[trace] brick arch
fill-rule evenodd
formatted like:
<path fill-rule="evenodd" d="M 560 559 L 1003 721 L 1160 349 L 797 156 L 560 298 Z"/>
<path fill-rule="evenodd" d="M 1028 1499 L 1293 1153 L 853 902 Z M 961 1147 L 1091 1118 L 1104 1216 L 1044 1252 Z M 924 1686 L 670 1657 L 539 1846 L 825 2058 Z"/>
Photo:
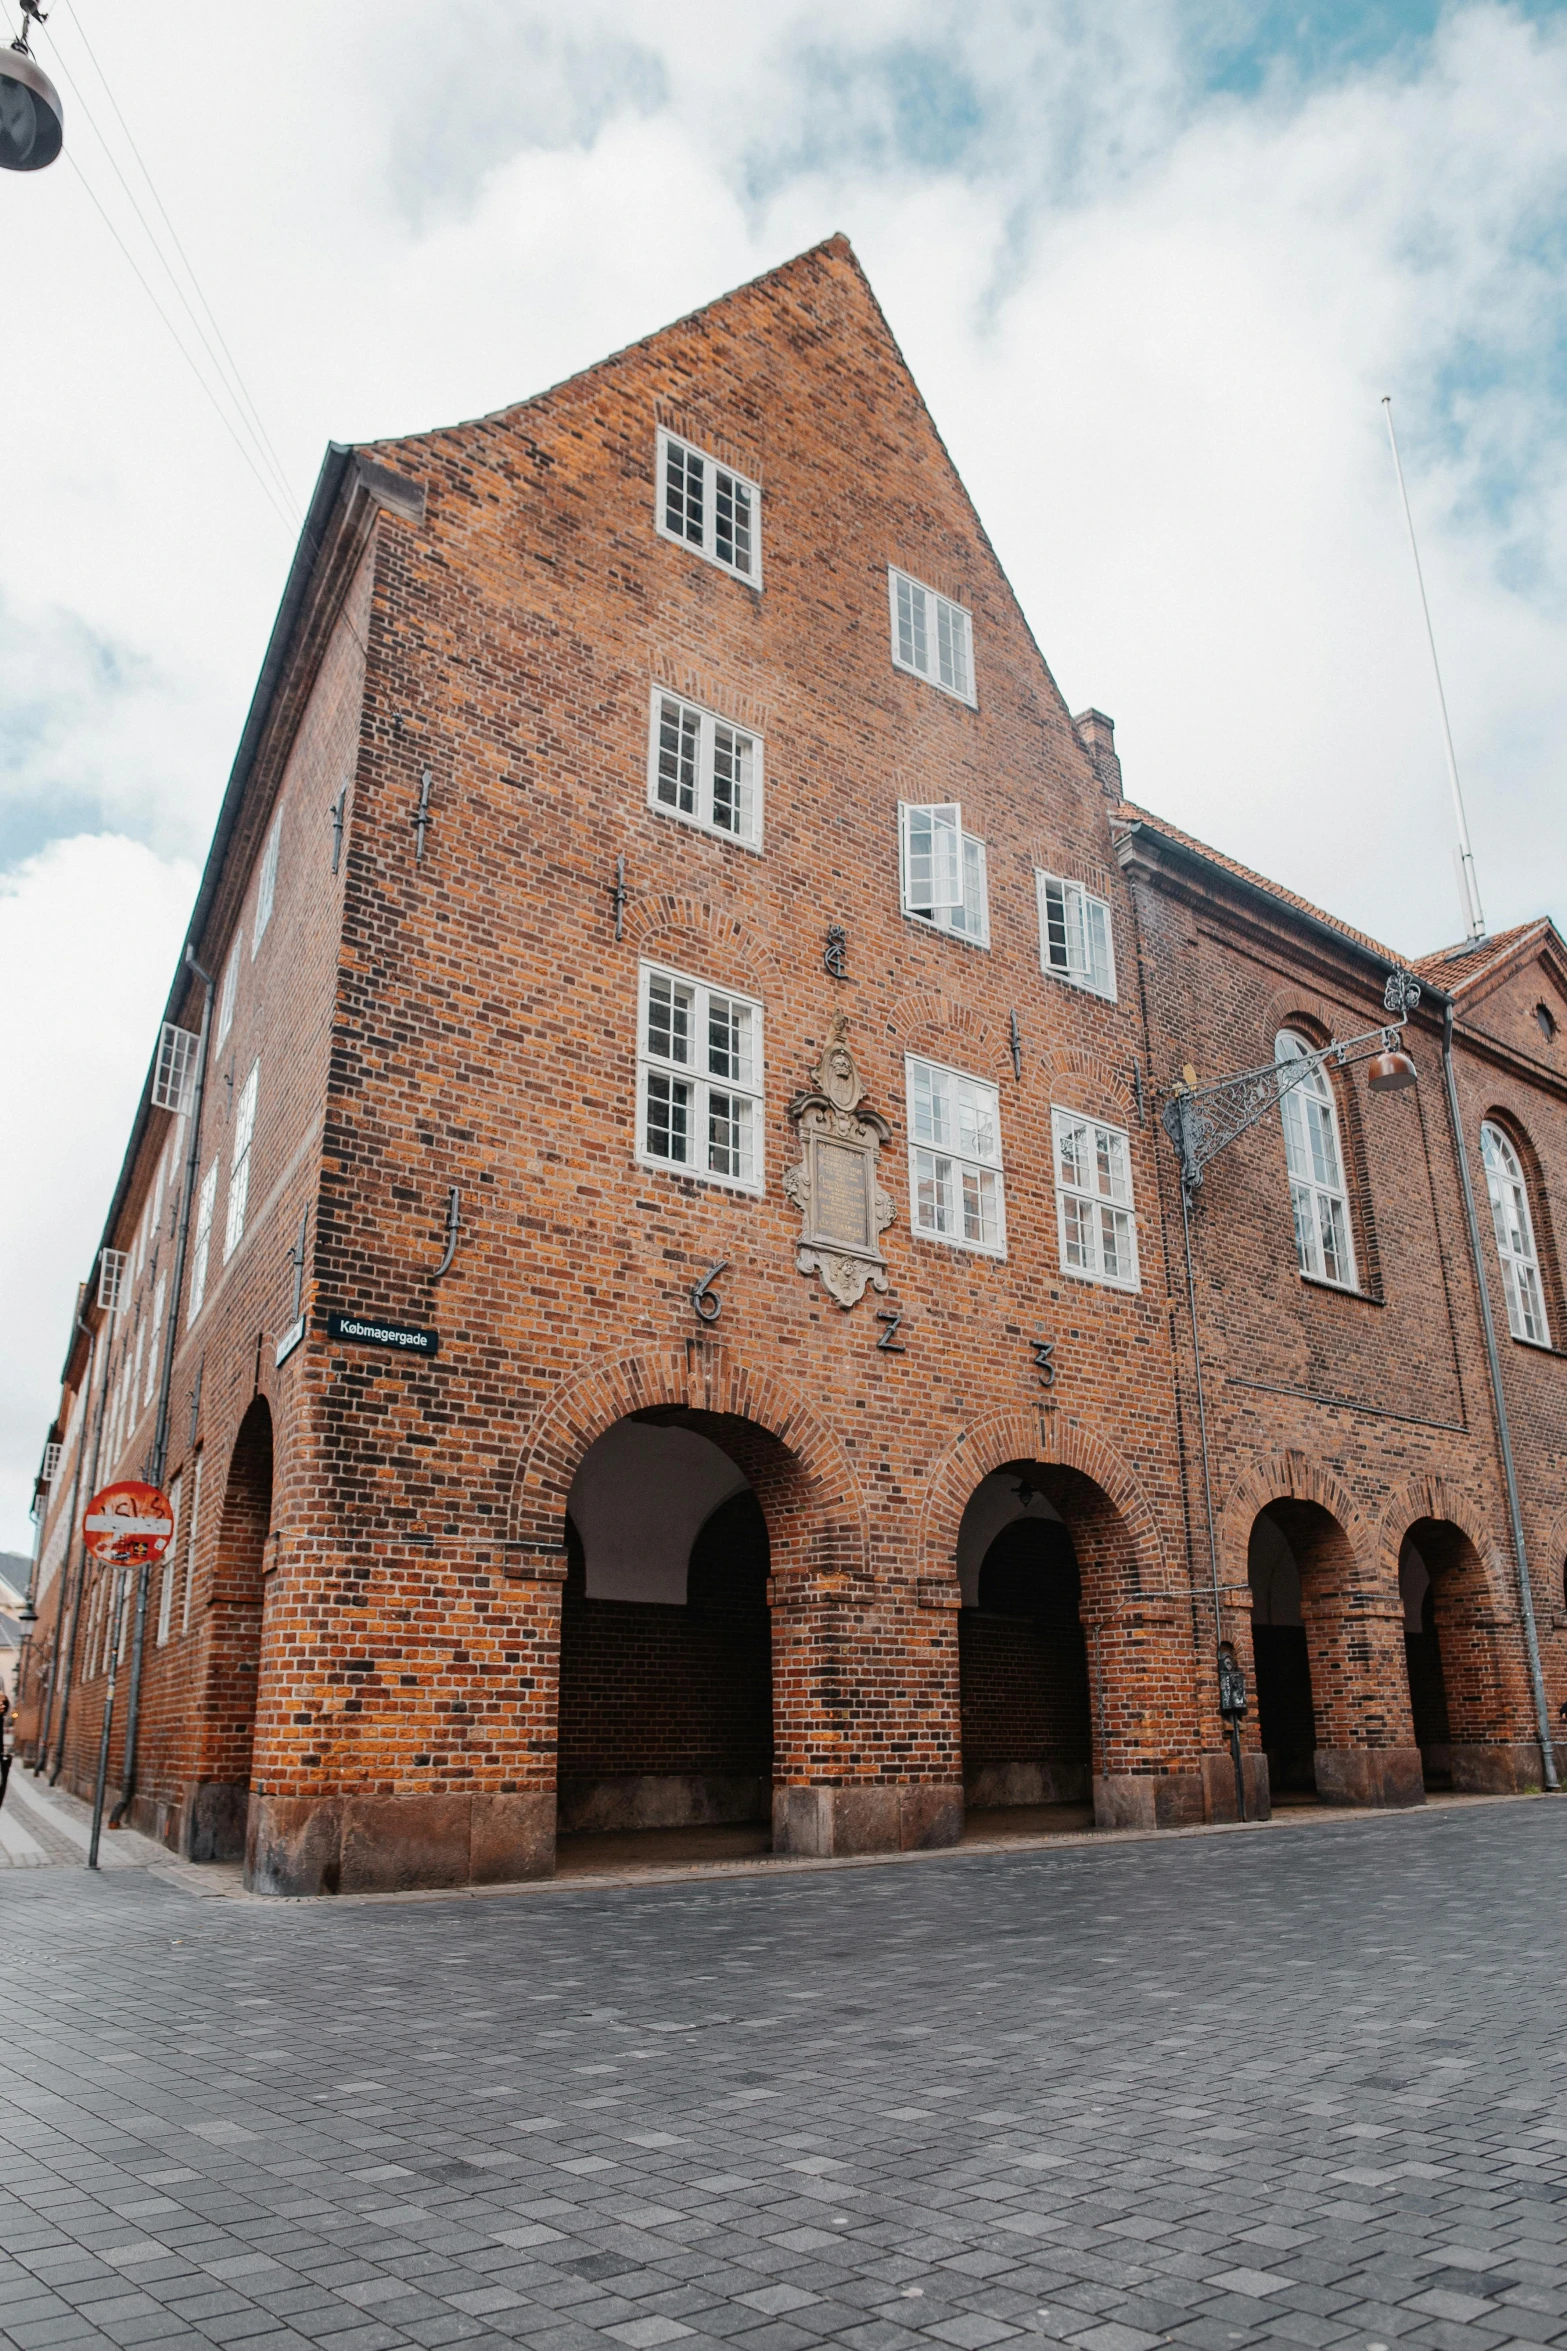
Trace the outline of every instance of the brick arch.
<path fill-rule="evenodd" d="M 894 1001 L 886 1016 L 885 1033 L 903 1050 L 925 1050 L 938 1060 L 951 1061 L 999 1080 L 1012 1077 L 1010 1041 L 968 1006 L 937 990 L 915 991 Z"/>
<path fill-rule="evenodd" d="M 1221 1505 L 1217 1517 L 1221 1580 L 1228 1591 L 1244 1594 L 1248 1585 L 1248 1548 L 1251 1529 L 1258 1514 L 1272 1502 L 1286 1500 L 1314 1503 L 1336 1521 L 1346 1540 L 1358 1582 L 1365 1562 L 1373 1553 L 1362 1513 L 1345 1487 L 1327 1470 L 1295 1449 L 1283 1449 L 1259 1464 L 1238 1483 Z"/>
<path fill-rule="evenodd" d="M 956 1581 L 956 1553 L 959 1528 L 968 1500 L 985 1476 L 1013 1461 L 1033 1461 L 1074 1471 L 1100 1489 L 1122 1522 L 1128 1539 L 1128 1570 L 1134 1592 L 1163 1593 L 1169 1588 L 1169 1572 L 1157 1515 L 1128 1466 L 1095 1436 L 1073 1424 L 1061 1425 L 1061 1414 L 1020 1406 L 991 1414 L 964 1431 L 938 1460 L 927 1482 L 918 1535 L 918 1572 L 923 1579 Z"/>
<path fill-rule="evenodd" d="M 508 1572 L 525 1574 L 564 1556 L 564 1521 L 571 1484 L 590 1444 L 621 1418 L 661 1409 L 693 1416 L 693 1424 L 732 1454 L 757 1491 L 768 1519 L 775 1576 L 859 1576 L 868 1571 L 868 1520 L 857 1478 L 837 1435 L 775 1371 L 750 1364 L 722 1342 L 692 1342 L 618 1358 L 592 1360 L 564 1382 L 542 1406 L 522 1444 L 508 1510 Z"/>
<path fill-rule="evenodd" d="M 1500 1540 L 1482 1502 L 1434 1473 L 1413 1478 L 1397 1489 L 1383 1510 L 1373 1557 L 1376 1577 L 1397 1587 L 1399 1559 L 1404 1538 L 1418 1521 L 1432 1520 L 1453 1525 L 1469 1543 L 1482 1567 L 1493 1599 L 1507 1601 L 1507 1566 Z"/>
<path fill-rule="evenodd" d="M 717 959 L 717 970 L 706 964 L 695 976 L 719 978 L 725 968 L 738 967 L 745 975 L 751 993 L 770 1006 L 781 1001 L 788 991 L 780 963 L 740 908 L 724 900 L 670 892 L 632 898 L 625 913 L 625 942 L 641 953 L 667 940 L 690 941 L 699 956 Z M 677 952 L 666 948 L 672 962 L 684 960 Z"/>
<path fill-rule="evenodd" d="M 1542 1541 L 1529 1543 L 1531 1579 L 1540 1633 L 1553 1630 L 1552 1617 L 1567 1614 L 1567 1509 L 1549 1522 Z"/>
<path fill-rule="evenodd" d="M 1053 1100 L 1060 1100 L 1062 1107 L 1092 1109 L 1112 1100 L 1127 1117 L 1136 1112 L 1136 1099 L 1124 1075 L 1101 1057 L 1076 1047 L 1057 1047 L 1040 1055 L 1039 1066 Z M 1090 1095 L 1099 1097 L 1097 1103 L 1086 1098 Z M 1073 1100 L 1074 1093 L 1083 1099 Z"/>

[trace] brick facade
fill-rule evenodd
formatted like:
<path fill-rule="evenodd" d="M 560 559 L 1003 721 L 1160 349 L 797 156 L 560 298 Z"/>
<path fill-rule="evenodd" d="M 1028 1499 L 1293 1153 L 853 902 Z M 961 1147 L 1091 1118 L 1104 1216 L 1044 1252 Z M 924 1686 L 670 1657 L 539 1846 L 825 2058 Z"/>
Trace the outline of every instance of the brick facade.
<path fill-rule="evenodd" d="M 198 1857 L 245 1853 L 257 1888 L 305 1891 L 510 1879 L 550 1868 L 557 1826 L 769 1815 L 779 1850 L 841 1852 L 952 1841 L 966 1803 L 1092 1800 L 1105 1825 L 1229 1817 L 1236 1790 L 1216 1697 L 1214 1611 L 1250 1663 L 1249 1549 L 1260 1516 L 1297 1566 L 1319 1791 L 1336 1802 L 1421 1800 L 1399 1563 L 1412 1528 L 1429 1575 L 1455 1786 L 1525 1784 L 1541 1763 L 1457 1161 L 1444 1107 L 1439 996 L 1415 1020 L 1416 1090 L 1377 1099 L 1351 1070 L 1335 1078 L 1359 1277 L 1354 1295 L 1300 1277 L 1275 1111 L 1211 1167 L 1193 1217 L 1209 1472 L 1204 1488 L 1176 1165 L 1157 1113 L 1171 1083 L 1268 1062 L 1281 1026 L 1318 1043 L 1374 1024 L 1391 957 L 1124 803 L 1108 721 L 1070 718 L 849 249 L 837 239 L 519 409 L 328 460 L 243 743 L 190 934 L 196 961 L 219 981 L 241 939 L 233 1026 L 210 1057 L 200 1170 L 220 1160 L 206 1299 L 177 1313 L 167 1474 L 202 1507 L 165 1640 L 151 1599 L 132 1816 Z M 629 1416 L 706 1437 L 745 1477 L 765 1522 L 765 1580 L 738 1514 L 694 1550 L 685 1602 L 596 1597 L 567 1515 L 589 1449 Z M 759 1189 L 728 1186 L 637 1158 L 639 974 L 647 962 L 763 1008 Z M 1567 1020 L 1560 941 L 1541 925 L 1488 955 L 1473 1028 L 1459 979 L 1456 1063 L 1471 1156 L 1493 1111 L 1527 1141 L 1552 1297 L 1565 1077 L 1532 1009 L 1544 989 Z M 884 1143 L 885 1283 L 847 1310 L 796 1259 L 802 1219 L 781 1178 L 801 1155 L 790 1113 L 840 1022 Z M 995 1088 L 1005 1177 L 1004 1255 L 914 1231 L 908 1055 Z M 665 687 L 765 743 L 764 820 L 754 847 L 649 804 L 649 710 Z M 1505 1376 L 1552 1703 L 1565 1694 L 1559 1358 L 1511 1346 L 1500 1307 Z M 1137 1220 L 1138 1287 L 1073 1278 L 1057 1231 L 1055 1111 L 1122 1134 Z M 760 486 L 760 587 L 655 528 L 660 428 Z M 987 946 L 902 911 L 898 806 L 954 803 L 985 851 Z M 999 1473 L 1060 1523 L 1066 1583 L 982 1587 L 965 1608 L 957 1558 L 978 1488 Z M 74 1588 L 69 1458 L 50 1486 L 22 1738 L 56 1748 Z M 889 650 L 889 565 L 973 615 L 973 701 L 894 664 Z M 1109 911 L 1114 996 L 1042 968 L 1040 873 L 1086 891 Z M 149 1108 L 137 1126 L 105 1240 L 135 1238 L 172 1121 Z M 62 1769 L 89 1776 L 106 1679 L 79 1636 Z M 235 1102 L 260 1062 L 245 1234 L 224 1259 Z M 150 1252 L 112 1335 L 87 1306 L 114 1382 L 155 1312 Z M 432 1358 L 332 1338 L 332 1312 L 439 1333 Z M 95 1482 L 144 1462 L 152 1433 L 147 1404 L 116 1418 Z M 280 820 L 275 912 L 253 955 L 260 872 Z M 1247 1803 L 1265 1808 L 1269 1782 L 1253 1708 Z M 156 1266 L 168 1270 L 178 1189 L 165 1184 Z M 202 990 L 187 976 L 169 1015 L 196 1026 Z M 304 1338 L 290 1332 L 302 1231 Z"/>

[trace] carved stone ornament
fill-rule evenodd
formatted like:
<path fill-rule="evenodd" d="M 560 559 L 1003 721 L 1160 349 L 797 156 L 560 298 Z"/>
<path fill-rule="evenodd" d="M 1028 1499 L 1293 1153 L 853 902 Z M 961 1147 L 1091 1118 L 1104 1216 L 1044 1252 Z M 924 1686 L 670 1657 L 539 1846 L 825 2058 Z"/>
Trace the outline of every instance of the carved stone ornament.
<path fill-rule="evenodd" d="M 784 1171 L 783 1189 L 804 1220 L 795 1264 L 801 1273 L 816 1272 L 830 1295 L 847 1311 L 861 1299 L 868 1284 L 884 1294 L 889 1286 L 879 1236 L 896 1216 L 893 1201 L 878 1181 L 878 1154 L 892 1130 L 880 1115 L 863 1107 L 864 1089 L 846 1040 L 846 1020 L 836 1015 L 814 1074 L 815 1086 L 797 1096 L 788 1109 L 802 1143 L 802 1160 Z"/>

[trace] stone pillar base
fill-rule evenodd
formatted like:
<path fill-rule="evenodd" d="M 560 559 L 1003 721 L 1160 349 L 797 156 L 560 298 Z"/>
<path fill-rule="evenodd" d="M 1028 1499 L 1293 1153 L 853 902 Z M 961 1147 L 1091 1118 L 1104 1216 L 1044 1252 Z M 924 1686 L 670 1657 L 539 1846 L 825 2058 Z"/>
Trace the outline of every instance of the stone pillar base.
<path fill-rule="evenodd" d="M 1356 1807 L 1392 1808 L 1416 1806 L 1426 1802 L 1421 1753 L 1417 1747 L 1318 1749 L 1314 1758 L 1317 1793 L 1325 1803 Z"/>
<path fill-rule="evenodd" d="M 250 1801 L 245 1883 L 250 1891 L 294 1896 L 504 1884 L 554 1873 L 555 1799 L 552 1790 L 520 1793 L 392 1797 L 254 1798 Z"/>
<path fill-rule="evenodd" d="M 193 1782 L 185 1786 L 179 1841 L 181 1857 L 197 1863 L 223 1863 L 243 1860 L 246 1856 L 247 1820 L 250 1802 L 249 1783 Z"/>
<path fill-rule="evenodd" d="M 1095 1777 L 1092 1785 L 1096 1829 L 1108 1830 L 1171 1828 L 1199 1825 L 1207 1818 L 1204 1774 L 1200 1771 L 1176 1773 L 1114 1774 Z"/>
<path fill-rule="evenodd" d="M 1234 1763 L 1230 1751 L 1204 1754 L 1200 1761 L 1206 1822 L 1234 1822 L 1238 1817 Z M 1242 1763 L 1246 1818 L 1253 1823 L 1271 1820 L 1271 1788 L 1266 1754 L 1242 1749 Z"/>
<path fill-rule="evenodd" d="M 788 1786 L 775 1788 L 773 1795 L 773 1848 L 776 1853 L 821 1857 L 935 1848 L 960 1843 L 963 1831 L 964 1803 L 961 1782 L 903 1785 L 870 1784 L 844 1787 Z"/>
<path fill-rule="evenodd" d="M 1536 1742 L 1485 1744 L 1453 1743 L 1447 1751 L 1454 1793 L 1477 1794 L 1508 1794 L 1538 1791 L 1544 1784 L 1540 1745 Z"/>

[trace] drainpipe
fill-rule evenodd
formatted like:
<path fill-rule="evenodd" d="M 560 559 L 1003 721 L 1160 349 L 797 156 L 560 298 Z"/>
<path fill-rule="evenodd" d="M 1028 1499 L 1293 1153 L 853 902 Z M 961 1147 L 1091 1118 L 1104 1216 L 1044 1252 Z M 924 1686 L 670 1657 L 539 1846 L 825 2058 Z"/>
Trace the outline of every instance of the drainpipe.
<path fill-rule="evenodd" d="M 56 1755 L 49 1779 L 51 1787 L 59 1780 L 66 1751 L 66 1736 L 87 1568 L 85 1534 L 78 1523 L 77 1532 L 80 1548 L 58 1728 Z M 89 1497 L 97 1492 L 102 1437 L 104 1433 L 115 1314 L 112 1309 L 106 1311 L 102 1341 L 103 1370 L 92 1442 L 92 1461 L 89 1479 Z M 85 1455 L 86 1433 L 84 1428 L 83 1451 Z"/>
<path fill-rule="evenodd" d="M 208 1046 L 215 982 L 196 962 L 188 943 L 184 959 L 192 974 L 203 983 L 205 993 L 194 1074 L 188 1150 L 161 1368 L 150 1483 L 161 1490 L 167 1458 L 170 1396 L 191 1215 L 200 1157 L 200 1134 Z M 139 1710 L 151 1568 L 145 1560 L 139 1565 L 120 1797 L 110 1817 L 111 1830 L 122 1825 L 135 1792 Z"/>
<path fill-rule="evenodd" d="M 77 1311 L 76 1329 L 89 1337 L 89 1355 L 81 1393 L 82 1426 L 78 1434 L 77 1453 L 67 1525 L 67 1538 L 62 1562 L 60 1594 L 53 1639 L 43 1718 L 32 1767 L 35 1778 L 41 1774 L 47 1759 L 54 1703 L 57 1690 L 64 1627 L 71 1600 L 71 1577 L 72 1539 L 77 1525 L 83 1469 L 87 1450 L 87 1418 L 90 1407 L 93 1374 L 96 1362 L 96 1337 Z"/>
<path fill-rule="evenodd" d="M 1516 1474 L 1485 1261 L 1458 1095 L 1452 1054 L 1454 1006 L 1450 999 L 1445 1006 L 1442 1051 L 1447 1106 L 1460 1174 L 1465 1213 L 1479 1299 L 1483 1332 L 1507 1499 L 1528 1665 L 1541 1748 L 1545 1787 L 1554 1793 L 1559 1787 L 1547 1697 L 1542 1672 Z"/>

